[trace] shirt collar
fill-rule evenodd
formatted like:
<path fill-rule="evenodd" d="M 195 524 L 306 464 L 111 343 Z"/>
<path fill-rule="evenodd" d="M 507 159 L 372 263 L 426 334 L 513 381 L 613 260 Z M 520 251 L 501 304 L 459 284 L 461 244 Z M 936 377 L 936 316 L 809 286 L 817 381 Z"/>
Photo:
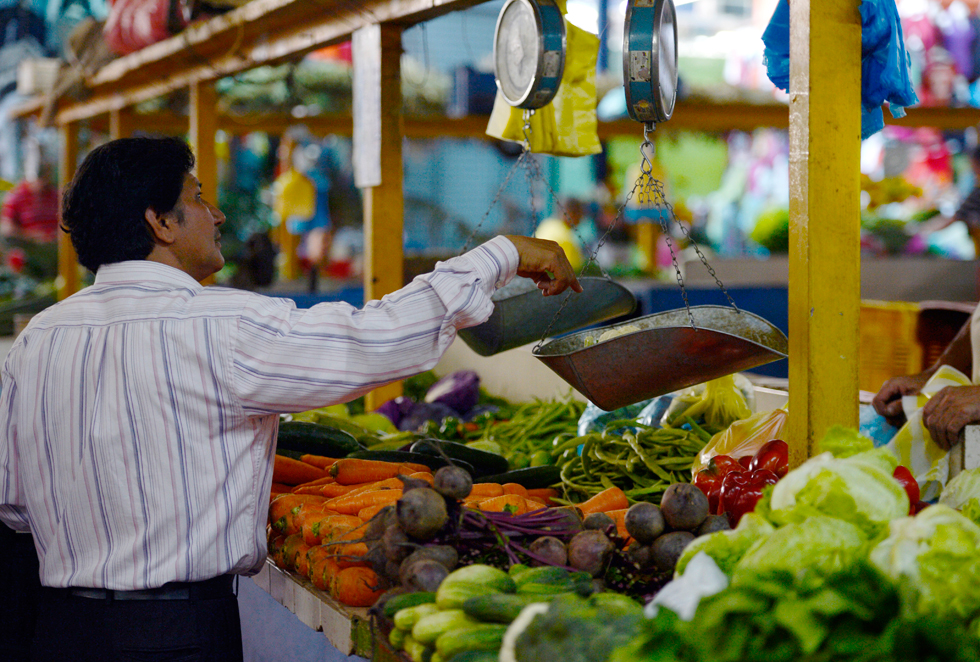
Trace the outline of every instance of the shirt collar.
<path fill-rule="evenodd" d="M 158 285 L 167 289 L 182 288 L 190 289 L 196 292 L 203 290 L 203 286 L 188 274 L 178 269 L 158 262 L 146 260 L 134 260 L 101 265 L 96 274 L 94 284 L 98 286 L 125 283 L 138 283 L 142 285 Z"/>

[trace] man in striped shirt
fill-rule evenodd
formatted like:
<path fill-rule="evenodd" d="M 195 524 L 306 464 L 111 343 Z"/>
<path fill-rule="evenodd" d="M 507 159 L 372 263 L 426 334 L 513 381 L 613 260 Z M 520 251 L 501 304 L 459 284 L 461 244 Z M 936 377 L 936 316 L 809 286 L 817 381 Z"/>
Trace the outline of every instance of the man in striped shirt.
<path fill-rule="evenodd" d="M 225 216 L 201 196 L 190 150 L 178 140 L 140 138 L 112 141 L 88 154 L 66 194 L 63 219 L 81 263 L 96 274 L 93 285 L 34 317 L 11 350 L 3 367 L 0 397 L 0 520 L 13 528 L 33 532 L 43 586 L 32 656 L 36 660 L 178 659 L 185 660 L 238 660 L 243 656 L 232 576 L 257 572 L 266 557 L 265 525 L 279 415 L 351 400 L 381 385 L 431 368 L 455 338 L 457 329 L 482 323 L 492 311 L 491 294 L 516 274 L 532 277 L 546 296 L 581 287 L 557 243 L 517 236 L 498 237 L 461 256 L 446 261 L 402 289 L 359 309 L 340 303 L 299 310 L 290 301 L 198 283 L 221 268 L 220 229 Z"/>

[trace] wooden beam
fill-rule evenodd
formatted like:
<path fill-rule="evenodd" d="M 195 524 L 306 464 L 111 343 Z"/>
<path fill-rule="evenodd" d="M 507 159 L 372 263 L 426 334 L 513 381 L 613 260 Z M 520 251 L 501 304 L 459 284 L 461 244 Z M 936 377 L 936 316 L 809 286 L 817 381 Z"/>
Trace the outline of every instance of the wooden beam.
<path fill-rule="evenodd" d="M 373 0 L 354 2 L 350 0 L 253 0 L 237 9 L 189 27 L 178 35 L 111 62 L 86 81 L 92 95 L 88 100 L 64 106 L 57 115 L 57 123 L 83 119 L 154 98 L 197 81 L 209 81 L 262 65 L 272 65 L 295 59 L 315 49 L 348 40 L 354 32 L 368 25 L 384 22 L 406 26 L 478 4 L 486 0 Z"/>
<path fill-rule="evenodd" d="M 857 4 L 850 0 L 795 0 L 791 3 L 790 128 L 789 375 L 789 436 L 791 465 L 797 465 L 814 452 L 815 445 L 832 424 L 858 426 L 858 320 L 860 301 L 860 238 L 861 24 Z"/>
<path fill-rule="evenodd" d="M 354 69 L 353 104 L 354 129 L 353 144 L 355 183 L 363 191 L 365 249 L 364 262 L 364 299 L 375 300 L 403 286 L 403 219 L 402 106 L 400 65 L 402 27 L 391 23 L 364 27 L 355 33 L 352 44 Z M 366 395 L 366 406 L 369 411 L 402 394 L 402 384 L 398 382 L 378 388 Z"/>
<path fill-rule="evenodd" d="M 189 114 L 189 142 L 196 158 L 196 175 L 201 184 L 201 191 L 203 199 L 215 205 L 218 203 L 217 159 L 215 145 L 217 102 L 217 94 L 213 84 L 209 82 L 195 82 L 190 85 Z M 205 285 L 214 283 L 213 275 L 204 280 Z"/>
<path fill-rule="evenodd" d="M 113 109 L 109 114 L 109 135 L 112 140 L 131 136 L 135 120 L 134 113 L 132 108 L 121 108 L 119 109 Z"/>
<path fill-rule="evenodd" d="M 60 231 L 58 237 L 58 253 L 59 275 L 57 283 L 57 300 L 62 300 L 80 290 L 79 267 L 76 254 L 68 234 Z M 78 155 L 78 126 L 75 122 L 59 126 L 59 190 L 63 194 L 72 180 L 75 174 Z M 63 195 L 59 195 L 59 206 L 63 208 Z"/>

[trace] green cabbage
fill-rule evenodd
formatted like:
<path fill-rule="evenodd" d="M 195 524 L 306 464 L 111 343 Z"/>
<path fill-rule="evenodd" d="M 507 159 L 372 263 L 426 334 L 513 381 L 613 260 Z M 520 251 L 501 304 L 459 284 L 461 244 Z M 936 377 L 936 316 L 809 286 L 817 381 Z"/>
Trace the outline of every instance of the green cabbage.
<path fill-rule="evenodd" d="M 980 527 L 953 509 L 943 505 L 934 505 L 925 509 L 915 516 L 898 519 L 890 524 L 888 536 L 872 549 L 870 556 L 873 563 L 894 579 L 906 578 L 918 592 L 916 609 L 919 614 L 933 614 L 954 616 L 965 621 L 980 616 Z"/>
<path fill-rule="evenodd" d="M 951 508 L 959 510 L 969 501 L 974 498 L 980 498 L 980 469 L 964 470 L 949 481 L 941 492 L 938 502 Z"/>
<path fill-rule="evenodd" d="M 800 522 L 788 524 L 754 543 L 736 564 L 732 582 L 739 582 L 741 574 L 746 574 L 782 570 L 795 573 L 803 569 L 810 569 L 822 574 L 829 574 L 840 570 L 856 560 L 867 557 L 868 538 L 858 526 L 844 520 L 826 516 L 814 515 Z"/>
<path fill-rule="evenodd" d="M 770 535 L 775 529 L 768 521 L 753 512 L 744 514 L 735 529 L 717 532 L 700 536 L 686 546 L 676 565 L 675 577 L 680 576 L 690 561 L 699 551 L 703 551 L 712 558 L 721 570 L 730 576 L 734 570 L 735 566 L 749 548 L 757 541 Z"/>
<path fill-rule="evenodd" d="M 834 457 L 843 459 L 873 449 L 875 444 L 869 439 L 861 435 L 856 429 L 835 425 L 830 428 L 818 444 L 818 448 L 821 453 L 830 452 Z"/>
<path fill-rule="evenodd" d="M 890 521 L 906 515 L 909 509 L 909 500 L 905 491 L 891 475 L 898 462 L 888 450 L 880 448 L 859 453 L 843 459 L 836 458 L 829 452 L 814 457 L 789 473 L 774 486 L 769 499 L 764 499 L 756 509 L 778 526 L 794 522 L 801 522 L 812 516 L 822 515 L 851 522 L 860 528 L 870 539 L 876 537 Z"/>

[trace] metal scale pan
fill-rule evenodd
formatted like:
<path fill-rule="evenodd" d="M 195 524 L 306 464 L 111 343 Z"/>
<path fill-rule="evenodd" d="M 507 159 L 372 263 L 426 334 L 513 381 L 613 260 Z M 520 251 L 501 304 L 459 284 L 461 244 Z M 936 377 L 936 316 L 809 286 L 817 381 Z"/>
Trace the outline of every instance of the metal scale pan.
<path fill-rule="evenodd" d="M 588 399 L 603 410 L 609 411 L 739 371 L 746 370 L 787 357 L 788 339 L 778 328 L 759 316 L 727 306 L 706 305 L 689 308 L 695 329 L 686 309 L 661 312 L 607 327 L 586 330 L 553 340 L 533 350 L 533 354 Z M 600 342 L 599 338 L 604 332 L 626 328 L 628 333 Z"/>
<path fill-rule="evenodd" d="M 516 277 L 493 295 L 494 309 L 489 319 L 481 325 L 458 331 L 458 335 L 469 347 L 482 356 L 487 356 L 538 341 L 547 333 L 559 335 L 631 313 L 636 307 L 636 299 L 631 291 L 614 281 L 597 277 L 579 277 L 583 293 L 544 297 L 532 279 Z M 568 300 L 559 317 L 554 320 L 567 295 Z"/>

